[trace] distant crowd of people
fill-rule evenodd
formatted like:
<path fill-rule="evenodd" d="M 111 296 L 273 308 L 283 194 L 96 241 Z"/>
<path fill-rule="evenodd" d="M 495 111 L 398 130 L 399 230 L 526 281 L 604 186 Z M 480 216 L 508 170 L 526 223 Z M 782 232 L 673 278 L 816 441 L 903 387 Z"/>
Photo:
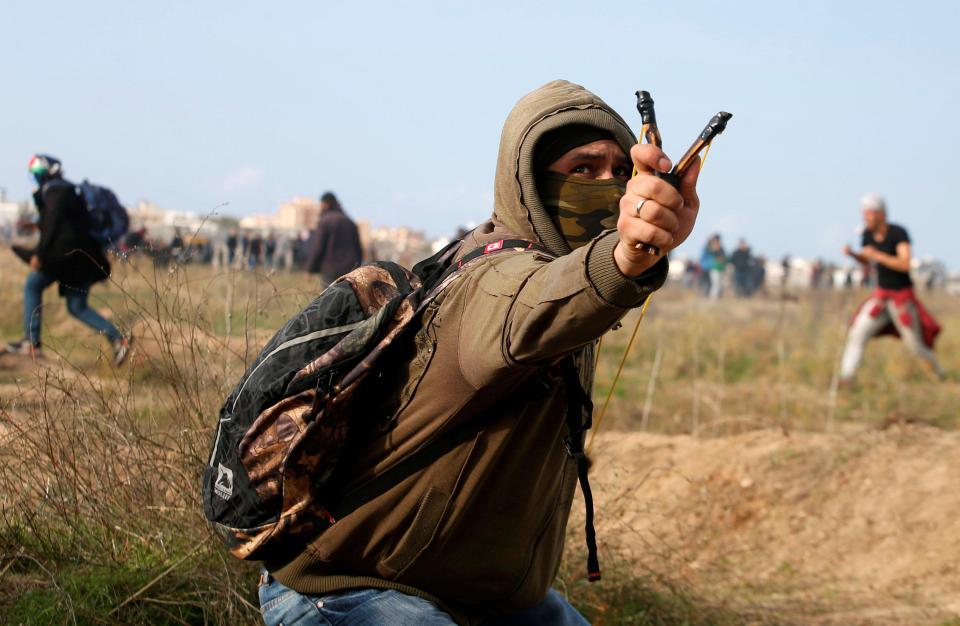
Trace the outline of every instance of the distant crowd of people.
<path fill-rule="evenodd" d="M 704 246 L 698 261 L 683 260 L 683 286 L 697 290 L 705 297 L 715 300 L 728 293 L 741 298 L 769 295 L 769 285 L 782 294 L 792 287 L 811 289 L 851 289 L 855 287 L 869 287 L 875 284 L 878 278 L 878 271 L 872 264 L 856 268 L 816 259 L 811 262 L 797 261 L 789 255 L 785 255 L 778 261 L 771 262 L 766 256 L 755 254 L 745 239 L 739 239 L 736 247 L 730 255 L 725 251 L 720 234 L 713 234 Z M 939 275 L 935 272 L 927 272 L 923 284 L 927 288 L 935 287 Z"/>
<path fill-rule="evenodd" d="M 126 258 L 142 254 L 150 257 L 159 265 L 186 264 L 210 264 L 216 268 L 230 268 L 239 270 L 288 271 L 300 270 L 319 275 L 327 284 L 358 266 L 364 260 L 373 260 L 375 255 L 373 249 L 364 251 L 355 222 L 347 216 L 333 192 L 326 192 L 320 198 L 321 215 L 314 229 L 291 234 L 230 227 L 224 236 L 214 237 L 199 233 L 187 234 L 180 228 L 175 229 L 172 237 L 166 242 L 150 238 L 145 228 L 138 228 L 127 233 L 116 247 L 116 251 Z"/>
<path fill-rule="evenodd" d="M 176 228 L 173 235 L 166 241 L 150 237 L 144 227 L 128 233 L 117 247 L 117 252 L 126 258 L 142 255 L 151 257 L 157 265 L 186 264 L 210 264 L 216 268 L 225 268 L 273 271 L 302 269 L 306 259 L 304 240 L 308 238 L 309 232 L 303 236 L 282 234 L 278 235 L 271 231 L 262 232 L 231 227 L 222 238 L 212 238 L 205 234 L 196 233 L 185 235 L 182 229 Z"/>
<path fill-rule="evenodd" d="M 222 241 L 211 249 L 208 260 L 216 267 L 245 268 L 249 270 L 262 269 L 269 271 L 302 269 L 311 274 L 316 274 L 327 284 L 359 266 L 365 258 L 370 259 L 372 255 L 369 251 L 365 255 L 356 224 L 346 213 L 334 193 L 327 191 L 320 197 L 320 217 L 314 230 L 296 235 L 276 236 L 273 232 L 243 231 L 233 228 Z"/>
<path fill-rule="evenodd" d="M 221 247 L 212 249 L 210 262 L 215 266 L 244 267 L 252 270 L 260 267 L 268 269 L 293 269 L 296 253 L 301 240 L 297 237 L 278 237 L 272 232 L 268 232 L 264 235 L 259 232 L 240 232 L 234 227 L 228 233 Z"/>
<path fill-rule="evenodd" d="M 729 256 L 725 251 L 720 234 L 713 234 L 705 245 L 698 261 L 685 261 L 683 283 L 689 288 L 696 288 L 705 296 L 711 299 L 717 299 L 731 288 L 737 297 L 746 297 L 766 293 L 766 257 L 754 255 L 749 245 L 744 239 L 740 239 L 735 250 Z"/>

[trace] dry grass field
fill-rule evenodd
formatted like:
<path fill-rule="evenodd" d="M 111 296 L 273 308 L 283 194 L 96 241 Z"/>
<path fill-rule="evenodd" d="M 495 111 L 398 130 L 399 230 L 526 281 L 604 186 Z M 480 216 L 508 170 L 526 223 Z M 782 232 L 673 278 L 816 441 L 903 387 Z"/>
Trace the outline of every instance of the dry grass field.
<path fill-rule="evenodd" d="M 960 625 L 960 500 L 955 485 L 960 466 L 960 300 L 936 293 L 924 298 L 946 327 L 937 348 L 952 379 L 940 384 L 893 339 L 871 342 L 857 386 L 839 391 L 834 383 L 847 319 L 862 293 L 816 293 L 781 299 L 704 301 L 669 287 L 655 297 L 603 415 L 593 452 L 604 582 L 588 586 L 583 579 L 578 503 L 570 527 L 569 556 L 557 583 L 595 624 L 908 624 L 938 626 Z M 220 272 L 206 267 L 156 268 L 145 259 L 116 265 L 112 282 L 94 287 L 91 303 L 137 335 L 136 352 L 122 369 L 111 366 L 106 343 L 68 316 L 54 289 L 46 293 L 43 360 L 0 355 L 0 621 L 13 624 L 256 624 L 255 567 L 229 558 L 206 529 L 199 506 L 199 481 L 220 403 L 264 342 L 283 321 L 317 294 L 303 275 Z M 7 250 L 0 250 L 0 336 L 19 338 L 24 268 Z M 594 397 L 600 412 L 636 321 L 635 313 L 604 339 Z"/>

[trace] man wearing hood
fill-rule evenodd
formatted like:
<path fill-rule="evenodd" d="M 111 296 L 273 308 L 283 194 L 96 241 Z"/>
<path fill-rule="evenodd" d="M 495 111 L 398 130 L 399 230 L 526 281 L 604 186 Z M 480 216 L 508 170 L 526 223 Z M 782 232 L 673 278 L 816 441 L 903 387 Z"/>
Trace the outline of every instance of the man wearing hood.
<path fill-rule="evenodd" d="M 567 439 L 568 379 L 556 374 L 556 365 L 571 354 L 583 389 L 592 388 L 595 342 L 664 283 L 667 273 L 666 253 L 688 238 L 700 204 L 695 190 L 699 164 L 689 169 L 678 190 L 652 174 L 670 169 L 669 159 L 655 146 L 639 145 L 624 120 L 595 95 L 567 81 L 553 81 L 521 99 L 508 117 L 501 138 L 492 218 L 467 236 L 458 255 L 516 238 L 538 243 L 540 250 L 494 254 L 471 266 L 424 310 L 414 339 L 393 358 L 399 366 L 381 373 L 376 390 L 357 407 L 379 427 L 358 442 L 346 494 L 441 435 L 474 424 L 473 435 L 341 518 L 297 553 L 265 563 L 259 595 L 265 624 L 585 624 L 583 617 L 550 587 L 558 571 L 579 469 Z M 640 242 L 659 246 L 662 255 L 644 253 Z"/>

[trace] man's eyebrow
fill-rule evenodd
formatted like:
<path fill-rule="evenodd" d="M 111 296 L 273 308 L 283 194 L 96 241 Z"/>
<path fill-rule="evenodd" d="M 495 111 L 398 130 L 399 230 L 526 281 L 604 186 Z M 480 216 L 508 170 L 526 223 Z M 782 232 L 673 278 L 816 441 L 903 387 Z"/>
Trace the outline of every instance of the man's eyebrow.
<path fill-rule="evenodd" d="M 585 160 L 594 161 L 606 158 L 606 152 L 601 150 L 585 150 L 576 154 L 575 158 L 579 160 Z M 631 160 L 625 155 L 617 155 L 615 158 L 618 164 L 632 164 Z"/>
<path fill-rule="evenodd" d="M 583 159 L 589 161 L 598 161 L 607 158 L 607 153 L 602 150 L 584 150 L 583 152 L 579 152 L 575 155 L 577 159 Z M 622 157 L 618 155 L 616 160 L 629 160 L 625 157 Z"/>
<path fill-rule="evenodd" d="M 585 150 L 583 151 L 578 151 L 574 157 L 578 159 L 593 160 L 603 159 L 606 155 L 605 151 L 598 150 Z"/>

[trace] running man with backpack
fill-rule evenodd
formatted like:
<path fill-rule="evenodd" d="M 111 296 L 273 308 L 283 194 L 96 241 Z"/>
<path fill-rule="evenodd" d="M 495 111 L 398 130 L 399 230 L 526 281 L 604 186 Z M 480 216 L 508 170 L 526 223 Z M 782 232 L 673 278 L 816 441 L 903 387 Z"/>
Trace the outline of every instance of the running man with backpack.
<path fill-rule="evenodd" d="M 84 198 L 86 185 L 79 187 L 63 178 L 61 162 L 49 155 L 38 154 L 29 159 L 28 168 L 37 186 L 34 199 L 40 218 L 39 223 L 40 238 L 37 247 L 25 258 L 31 268 L 24 285 L 24 339 L 6 343 L 5 352 L 38 357 L 41 349 L 41 320 L 43 291 L 55 282 L 59 284 L 60 295 L 65 297 L 69 314 L 109 339 L 113 352 L 113 360 L 119 366 L 126 358 L 130 349 L 131 337 L 123 335 L 117 328 L 88 305 L 88 298 L 91 286 L 110 277 L 110 265 L 103 248 L 104 243 L 96 238 L 98 232 L 106 235 L 109 229 L 90 232 L 103 226 L 102 221 L 92 219 Z"/>
<path fill-rule="evenodd" d="M 590 424 L 590 399 L 597 340 L 664 283 L 669 266 L 665 255 L 690 235 L 700 205 L 695 189 L 699 166 L 691 167 L 677 189 L 653 174 L 670 170 L 670 162 L 658 147 L 639 144 L 624 120 L 595 95 L 567 81 L 553 81 L 519 100 L 502 130 L 492 218 L 409 273 L 390 262 L 364 266 L 335 282 L 270 341 L 223 406 L 204 482 L 204 511 L 235 556 L 263 561 L 259 592 L 264 621 L 270 626 L 512 624 L 583 625 L 587 621 L 551 586 L 557 574 L 577 482 L 587 503 L 586 531 L 589 578 L 600 578 L 583 439 Z M 656 257 L 641 249 L 640 241 L 661 248 Z"/>

